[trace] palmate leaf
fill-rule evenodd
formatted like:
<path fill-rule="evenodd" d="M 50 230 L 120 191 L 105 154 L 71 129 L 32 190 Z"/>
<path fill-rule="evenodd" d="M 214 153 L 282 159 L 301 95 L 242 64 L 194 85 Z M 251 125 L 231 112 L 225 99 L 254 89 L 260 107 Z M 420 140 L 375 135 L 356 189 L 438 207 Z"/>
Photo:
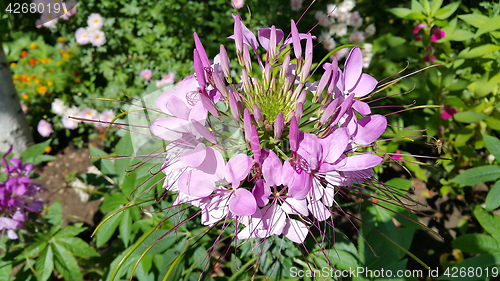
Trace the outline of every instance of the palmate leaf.
<path fill-rule="evenodd" d="M 74 256 L 83 258 L 90 257 L 100 256 L 91 246 L 81 239 L 77 237 L 61 237 L 56 240 L 58 244 L 65 247 L 67 250 L 71 252 Z"/>
<path fill-rule="evenodd" d="M 37 274 L 37 280 L 39 281 L 43 281 L 48 280 L 52 273 L 54 266 L 53 253 L 51 245 L 45 244 L 46 246 L 37 259 L 35 265 L 36 270 Z"/>
<path fill-rule="evenodd" d="M 55 258 L 54 263 L 56 270 L 61 274 L 62 274 L 65 280 L 78 281 L 83 281 L 81 272 L 77 263 L 74 257 L 66 248 L 54 241 L 51 244 L 53 248 Z"/>

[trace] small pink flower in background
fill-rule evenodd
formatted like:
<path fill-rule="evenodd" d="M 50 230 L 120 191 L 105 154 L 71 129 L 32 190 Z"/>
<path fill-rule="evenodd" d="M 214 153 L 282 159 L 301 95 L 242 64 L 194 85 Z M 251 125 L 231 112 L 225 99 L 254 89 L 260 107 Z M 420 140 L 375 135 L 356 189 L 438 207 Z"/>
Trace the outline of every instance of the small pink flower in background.
<path fill-rule="evenodd" d="M 429 51 L 426 56 L 423 59 L 424 62 L 431 62 L 429 61 L 433 62 L 437 59 L 436 58 L 435 56 L 430 56 L 430 55 Z"/>
<path fill-rule="evenodd" d="M 421 22 L 420 21 L 418 25 L 414 27 L 413 33 L 416 34 L 420 31 L 420 29 L 424 28 L 426 26 Z"/>
<path fill-rule="evenodd" d="M 37 130 L 41 136 L 46 137 L 50 136 L 50 134 L 54 132 L 51 124 L 45 120 L 41 119 L 39 123 L 38 122 Z"/>
<path fill-rule="evenodd" d="M 235 9 L 239 9 L 243 7 L 244 5 L 244 0 L 231 0 L 232 5 Z"/>
<path fill-rule="evenodd" d="M 457 113 L 457 110 L 454 108 L 450 107 L 446 105 L 443 108 L 443 112 L 441 114 L 442 119 L 444 120 L 453 118 L 453 115 Z"/>
<path fill-rule="evenodd" d="M 304 1 L 300 0 L 291 0 L 291 7 L 293 11 L 297 11 L 301 9 L 302 7 L 302 2 Z"/>
<path fill-rule="evenodd" d="M 363 33 L 358 31 L 359 32 L 355 32 L 351 33 L 350 37 L 350 41 L 354 44 L 358 44 L 364 40 L 365 39 Z"/>
<path fill-rule="evenodd" d="M 41 28 L 43 27 L 43 23 L 42 23 L 41 19 L 37 19 L 35 22 L 36 28 L 40 29 Z"/>
<path fill-rule="evenodd" d="M 432 50 L 433 49 L 432 45 L 430 45 L 425 48 L 428 50 Z"/>
<path fill-rule="evenodd" d="M 148 81 L 152 78 L 152 71 L 149 69 L 145 69 L 141 71 L 140 76 L 144 79 Z"/>
<path fill-rule="evenodd" d="M 353 27 L 358 28 L 362 26 L 363 24 L 363 20 L 358 11 L 356 11 L 352 13 L 350 19 L 350 23 Z"/>
<path fill-rule="evenodd" d="M 95 13 L 92 13 L 88 18 L 87 23 L 90 28 L 97 29 L 101 29 L 103 25 L 103 19 L 99 14 Z"/>
<path fill-rule="evenodd" d="M 94 123 L 94 124 L 96 128 L 107 128 L 111 122 L 112 122 L 116 115 L 115 114 L 112 110 L 109 109 L 102 112 L 99 117 L 99 120 L 105 122 L 103 123 L 98 122 Z"/>
<path fill-rule="evenodd" d="M 401 151 L 400 150 L 396 150 L 396 152 L 390 157 L 396 160 L 400 160 L 402 157 Z"/>
<path fill-rule="evenodd" d="M 418 35 L 415 37 L 416 42 L 417 41 L 421 41 L 422 40 L 422 36 Z"/>
<path fill-rule="evenodd" d="M 81 45 L 82 45 L 86 44 L 90 42 L 90 37 L 89 33 L 86 28 L 78 28 L 75 33 L 76 42 Z"/>
<path fill-rule="evenodd" d="M 88 107 L 79 112 L 79 117 L 82 118 L 83 118 L 91 120 L 95 120 L 98 116 L 98 115 L 97 111 Z M 92 121 L 82 121 L 88 123 L 92 123 Z"/>
<path fill-rule="evenodd" d="M 24 114 L 27 114 L 28 112 L 28 106 L 26 104 L 22 103 L 21 104 L 21 108 Z"/>
<path fill-rule="evenodd" d="M 104 32 L 103 32 L 100 30 L 94 30 L 91 32 L 90 41 L 93 46 L 99 47 L 105 44 L 106 42 L 106 38 Z"/>
<path fill-rule="evenodd" d="M 434 28 L 432 32 L 431 39 L 432 42 L 436 42 L 438 41 L 446 35 L 444 31 L 441 31 L 439 27 L 435 28 Z"/>
<path fill-rule="evenodd" d="M 170 84 L 175 82 L 175 74 L 171 72 L 163 76 L 161 81 L 165 84 Z"/>

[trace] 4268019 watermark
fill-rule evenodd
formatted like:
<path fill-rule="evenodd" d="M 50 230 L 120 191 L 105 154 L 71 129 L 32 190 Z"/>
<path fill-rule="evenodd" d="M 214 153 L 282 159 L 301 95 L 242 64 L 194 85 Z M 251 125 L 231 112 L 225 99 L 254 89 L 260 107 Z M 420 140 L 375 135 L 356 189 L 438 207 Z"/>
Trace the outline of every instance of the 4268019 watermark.
<path fill-rule="evenodd" d="M 329 267 L 325 267 L 318 269 L 300 269 L 296 267 L 292 267 L 290 270 L 290 277 L 342 278 L 353 277 L 380 278 L 390 278 L 413 277 L 417 278 L 428 277 L 438 277 L 442 275 L 448 277 L 456 278 L 463 277 L 475 277 L 494 278 L 498 277 L 500 272 L 498 267 L 450 267 L 444 270 L 444 272 L 438 268 L 427 270 L 388 270 L 383 268 L 379 269 L 369 269 L 365 267 L 360 267 L 345 269 L 336 269 Z"/>

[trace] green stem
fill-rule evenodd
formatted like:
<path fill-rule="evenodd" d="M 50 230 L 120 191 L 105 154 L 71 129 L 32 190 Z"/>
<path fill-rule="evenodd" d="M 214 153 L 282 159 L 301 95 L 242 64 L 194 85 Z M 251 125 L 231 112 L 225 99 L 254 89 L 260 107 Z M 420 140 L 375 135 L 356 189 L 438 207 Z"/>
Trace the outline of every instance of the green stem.
<path fill-rule="evenodd" d="M 254 257 L 242 266 L 229 280 L 229 281 L 240 280 L 238 279 L 241 274 L 245 272 L 247 268 L 251 266 L 252 264 L 256 262 L 257 258 L 258 257 Z"/>

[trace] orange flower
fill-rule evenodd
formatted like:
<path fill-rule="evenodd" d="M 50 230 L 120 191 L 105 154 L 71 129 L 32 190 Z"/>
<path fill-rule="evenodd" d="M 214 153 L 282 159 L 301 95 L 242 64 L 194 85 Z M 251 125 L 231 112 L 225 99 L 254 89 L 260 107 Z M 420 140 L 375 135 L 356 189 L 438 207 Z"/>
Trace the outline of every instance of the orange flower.
<path fill-rule="evenodd" d="M 58 61 L 55 63 L 59 66 L 62 64 L 60 63 L 62 62 Z"/>
<path fill-rule="evenodd" d="M 52 149 L 52 147 L 51 146 L 47 146 L 45 149 L 46 154 L 47 153 L 50 153 Z"/>
<path fill-rule="evenodd" d="M 63 50 L 62 48 L 60 51 L 61 54 L 64 54 L 65 52 L 64 48 Z"/>
<path fill-rule="evenodd" d="M 38 85 L 42 82 L 38 79 L 34 79 L 36 80 L 34 81 L 35 85 Z"/>
<path fill-rule="evenodd" d="M 80 83 L 81 81 L 81 80 L 78 76 L 75 80 L 76 83 Z"/>
<path fill-rule="evenodd" d="M 37 88 L 37 92 L 42 95 L 46 93 L 48 89 L 46 86 L 41 86 Z"/>
<path fill-rule="evenodd" d="M 25 100 L 28 100 L 29 98 L 29 96 L 25 94 L 26 95 L 24 95 L 21 97 Z"/>
<path fill-rule="evenodd" d="M 47 85 L 50 86 L 52 86 L 54 83 L 53 82 L 49 80 L 48 82 L 47 80 Z"/>
<path fill-rule="evenodd" d="M 37 59 L 36 58 L 32 58 L 31 60 L 30 58 L 29 64 L 33 66 L 36 65 Z"/>
<path fill-rule="evenodd" d="M 16 67 L 18 65 L 15 63 L 11 63 L 10 66 L 12 68 Z"/>
<path fill-rule="evenodd" d="M 36 77 L 37 76 L 33 75 L 32 74 L 31 79 L 35 79 Z"/>
<path fill-rule="evenodd" d="M 21 79 L 22 83 L 23 82 L 27 81 L 28 76 L 26 74 L 22 74 Z"/>
<path fill-rule="evenodd" d="M 20 75 L 17 74 L 13 75 L 13 79 L 16 80 L 20 79 L 19 78 L 19 76 Z"/>
<path fill-rule="evenodd" d="M 66 40 L 62 37 L 59 37 L 58 40 L 59 43 L 64 43 L 65 41 Z"/>
<path fill-rule="evenodd" d="M 37 44 L 33 42 L 30 44 L 30 48 L 32 49 L 36 49 L 37 48 Z"/>
<path fill-rule="evenodd" d="M 17 81 L 13 81 L 13 84 L 16 85 L 17 85 L 18 82 Z"/>
<path fill-rule="evenodd" d="M 20 58 L 23 58 L 27 56 L 28 54 L 28 53 L 25 49 L 24 51 L 22 51 L 20 56 L 22 57 Z"/>

